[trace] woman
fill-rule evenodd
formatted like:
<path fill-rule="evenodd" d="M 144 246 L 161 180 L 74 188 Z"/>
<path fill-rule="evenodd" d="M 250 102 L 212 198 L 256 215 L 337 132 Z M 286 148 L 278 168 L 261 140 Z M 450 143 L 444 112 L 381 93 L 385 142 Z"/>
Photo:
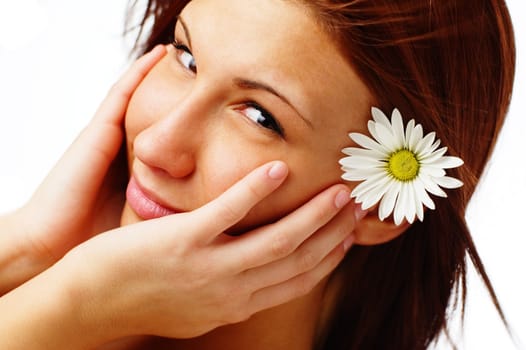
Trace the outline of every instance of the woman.
<path fill-rule="evenodd" d="M 175 30 L 175 44 L 140 84 L 129 103 L 126 119 L 128 158 L 131 176 L 122 225 L 178 211 L 189 211 L 207 203 L 255 166 L 277 157 L 285 160 L 291 172 L 287 182 L 229 232 L 234 234 L 279 218 L 322 189 L 339 180 L 339 151 L 350 143 L 346 134 L 350 131 L 365 132 L 371 104 L 391 111 L 395 106 L 424 125 L 425 130 L 435 130 L 451 153 L 461 155 L 467 165 L 454 172 L 466 185 L 438 203 L 436 211 L 427 213 L 423 223 L 398 225 L 380 221 L 374 212 L 356 225 L 356 240 L 363 244 L 390 243 L 368 248 L 354 248 L 330 279 L 326 279 L 301 299 L 260 313 L 245 322 L 223 327 L 187 341 L 169 341 L 176 348 L 216 348 L 226 341 L 225 347 L 302 348 L 424 348 L 445 324 L 445 310 L 455 282 L 463 279 L 463 259 L 466 249 L 485 276 L 462 219 L 464 209 L 494 141 L 494 128 L 499 129 L 511 89 L 512 45 L 506 11 L 502 4 L 485 4 L 493 9 L 463 11 L 446 2 L 428 10 L 428 4 L 382 4 L 328 5 L 312 2 L 301 4 L 278 1 L 257 1 L 249 9 L 244 2 L 195 0 L 182 12 Z M 186 3 L 154 3 L 151 12 L 157 16 L 148 44 L 170 43 L 175 19 Z M 472 52 L 477 52 L 481 72 L 489 72 L 483 65 L 503 67 L 495 78 L 467 70 Z M 463 140 L 467 137 L 481 139 L 480 154 L 475 154 Z M 486 38 L 483 30 L 495 30 L 501 40 L 468 40 L 471 36 Z M 137 328 L 137 334 L 160 334 L 159 329 Z M 152 341 L 162 347 L 163 340 L 129 339 L 138 344 Z M 470 19 L 450 17 L 451 13 L 474 16 Z M 450 57 L 436 55 L 448 46 Z M 498 90 L 483 96 L 481 92 L 496 86 Z M 488 120 L 480 121 L 480 109 L 486 112 Z M 265 338 L 254 344 L 253 335 Z M 228 160 L 228 167 L 216 160 Z M 469 81 L 469 87 L 456 85 Z M 465 59 L 452 62 L 449 57 Z M 250 315 L 242 313 L 237 321 Z M 469 45 L 480 45 L 476 51 Z"/>

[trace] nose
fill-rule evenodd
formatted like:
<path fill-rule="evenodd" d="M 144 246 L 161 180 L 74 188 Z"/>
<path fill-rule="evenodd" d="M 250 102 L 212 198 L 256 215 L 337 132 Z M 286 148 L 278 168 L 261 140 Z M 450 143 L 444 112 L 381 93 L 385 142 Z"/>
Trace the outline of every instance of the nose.
<path fill-rule="evenodd" d="M 205 94 L 194 93 L 186 96 L 175 105 L 163 116 L 159 116 L 158 119 L 140 132 L 133 142 L 134 155 L 142 162 L 151 167 L 162 170 L 175 178 L 183 178 L 191 175 L 195 171 L 198 153 L 204 143 L 205 131 L 209 113 Z"/>

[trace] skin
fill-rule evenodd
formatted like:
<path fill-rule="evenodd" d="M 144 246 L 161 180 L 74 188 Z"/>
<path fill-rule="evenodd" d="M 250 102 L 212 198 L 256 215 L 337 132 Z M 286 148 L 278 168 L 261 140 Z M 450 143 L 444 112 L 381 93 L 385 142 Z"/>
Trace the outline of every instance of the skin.
<path fill-rule="evenodd" d="M 252 1 L 249 8 L 243 0 L 194 0 L 185 8 L 175 29 L 177 43 L 187 46 L 191 53 L 169 46 L 168 53 L 150 72 L 138 87 L 130 100 L 125 123 L 130 174 L 158 203 L 182 213 L 208 203 L 257 166 L 274 159 L 281 159 L 289 166 L 289 176 L 281 187 L 255 206 L 230 232 L 235 233 L 274 221 L 298 207 L 318 192 L 340 181 L 341 171 L 338 164 L 342 147 L 349 146 L 348 131 L 364 131 L 372 99 L 369 92 L 343 57 L 330 37 L 317 24 L 304 7 L 284 1 Z M 112 344 L 109 348 L 158 347 L 185 349 L 215 349 L 223 347 L 230 349 L 309 349 L 330 310 L 334 288 L 325 280 L 309 293 L 301 298 L 255 315 L 247 321 L 219 328 L 203 336 L 183 341 L 135 338 Z M 283 137 L 249 119 L 249 102 L 256 102 L 274 116 L 286 132 Z M 127 201 L 121 219 L 122 226 L 144 220 Z M 264 89 L 235 84 L 240 79 L 263 82 L 281 95 L 283 99 Z M 196 69 L 187 63 L 195 58 Z M 254 342 L 256 333 L 260 340 Z"/>

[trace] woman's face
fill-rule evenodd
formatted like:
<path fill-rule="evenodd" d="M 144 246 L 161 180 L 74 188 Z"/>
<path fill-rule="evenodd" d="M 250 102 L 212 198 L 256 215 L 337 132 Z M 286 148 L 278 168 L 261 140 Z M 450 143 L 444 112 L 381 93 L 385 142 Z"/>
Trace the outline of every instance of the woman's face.
<path fill-rule="evenodd" d="M 228 0 L 193 0 L 183 11 L 176 26 L 174 34 L 177 44 L 168 48 L 168 54 L 154 67 L 135 92 L 129 104 L 125 122 L 129 166 L 131 178 L 121 224 L 127 224 L 168 214 L 193 210 L 212 200 L 256 167 L 272 160 L 284 160 L 289 168 L 289 177 L 279 189 L 257 205 L 232 231 L 241 230 L 273 221 L 301 205 L 323 189 L 340 181 L 341 170 L 338 161 L 342 156 L 341 149 L 351 143 L 346 133 L 352 130 L 364 130 L 371 103 L 370 93 L 339 52 L 336 45 L 320 27 L 305 7 L 296 3 L 279 0 Z"/>

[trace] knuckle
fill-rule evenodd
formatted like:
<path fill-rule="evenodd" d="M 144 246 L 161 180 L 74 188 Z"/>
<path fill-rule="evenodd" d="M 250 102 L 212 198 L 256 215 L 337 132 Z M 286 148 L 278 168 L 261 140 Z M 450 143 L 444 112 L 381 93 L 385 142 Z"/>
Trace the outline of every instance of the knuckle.
<path fill-rule="evenodd" d="M 234 223 L 238 221 L 244 216 L 242 212 L 241 212 L 231 205 L 227 203 L 223 202 L 219 209 L 218 215 L 222 220 L 230 223 Z"/>
<path fill-rule="evenodd" d="M 231 323 L 238 323 L 243 322 L 249 319 L 250 318 L 250 314 L 246 309 L 237 307 L 233 310 L 232 315 L 230 322 Z"/>
<path fill-rule="evenodd" d="M 271 252 L 272 254 L 275 258 L 279 258 L 284 257 L 290 254 L 294 249 L 295 248 L 293 242 L 284 235 L 282 234 L 276 234 L 272 242 L 271 248 Z"/>
<path fill-rule="evenodd" d="M 223 315 L 219 322 L 221 325 L 239 323 L 247 320 L 251 316 L 247 309 L 246 305 L 240 300 L 245 300 L 241 298 L 233 298 L 232 296 L 228 296 L 225 300 L 231 300 L 225 303 L 223 300 L 222 305 Z"/>
<path fill-rule="evenodd" d="M 304 249 L 299 258 L 299 263 L 298 261 L 300 271 L 304 272 L 310 270 L 316 266 L 319 261 L 319 260 L 312 250 L 308 249 Z"/>
<path fill-rule="evenodd" d="M 345 222 L 341 224 L 336 225 L 335 229 L 334 230 L 337 237 L 345 238 L 346 237 L 352 232 L 352 230 L 349 224 L 347 223 L 352 220 L 345 220 Z"/>
<path fill-rule="evenodd" d="M 252 182 L 248 182 L 246 186 L 246 190 L 248 191 L 250 199 L 251 198 L 257 200 L 261 199 L 266 194 L 260 189 L 262 188 L 260 183 L 256 184 Z"/>
<path fill-rule="evenodd" d="M 329 208 L 323 205 L 319 205 L 314 207 L 314 211 L 312 215 L 313 221 L 313 222 L 320 223 L 325 223 L 332 217 L 333 213 L 333 211 Z"/>
<path fill-rule="evenodd" d="M 110 96 L 114 96 L 125 99 L 129 99 L 132 95 L 132 91 L 129 87 L 125 86 L 125 82 L 121 79 L 113 84 L 109 90 L 109 94 Z"/>
<path fill-rule="evenodd" d="M 110 95 L 119 95 L 123 93 L 123 90 L 121 81 L 119 80 L 112 84 L 109 91 Z"/>
<path fill-rule="evenodd" d="M 325 260 L 326 260 L 326 264 L 327 273 L 329 273 L 334 270 L 338 266 L 345 256 L 345 253 L 343 249 L 344 248 L 338 247 L 333 250 Z"/>
<path fill-rule="evenodd" d="M 315 285 L 316 284 L 313 278 L 308 274 L 302 274 L 298 279 L 296 284 L 294 293 L 296 297 L 300 297 L 305 295 L 309 293 Z"/>

